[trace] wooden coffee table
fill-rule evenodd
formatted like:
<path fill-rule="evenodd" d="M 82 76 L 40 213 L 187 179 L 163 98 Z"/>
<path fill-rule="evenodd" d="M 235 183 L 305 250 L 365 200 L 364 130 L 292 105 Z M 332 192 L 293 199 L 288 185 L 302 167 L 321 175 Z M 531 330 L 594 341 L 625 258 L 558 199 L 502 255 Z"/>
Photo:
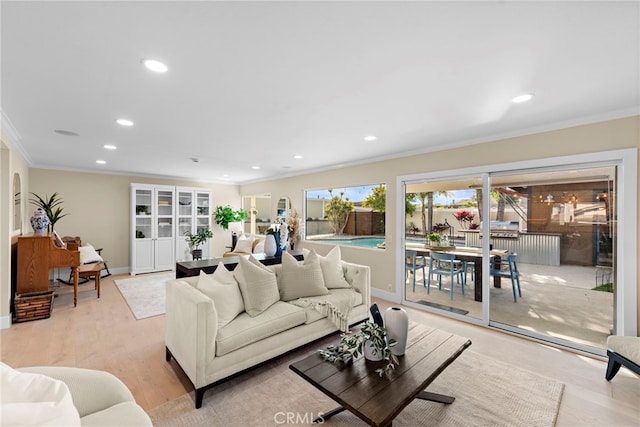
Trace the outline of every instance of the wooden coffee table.
<path fill-rule="evenodd" d="M 347 409 L 371 426 L 390 426 L 394 418 L 410 403 L 416 398 L 431 400 L 445 404 L 451 404 L 456 398 L 424 391 L 471 343 L 469 339 L 418 324 L 410 323 L 409 338 L 405 355 L 399 357 L 399 364 L 392 373 L 382 377 L 375 371 L 384 362 L 371 362 L 362 358 L 350 364 L 334 364 L 325 361 L 316 353 L 290 365 L 291 369 L 342 406 L 322 415 L 319 422 Z"/>

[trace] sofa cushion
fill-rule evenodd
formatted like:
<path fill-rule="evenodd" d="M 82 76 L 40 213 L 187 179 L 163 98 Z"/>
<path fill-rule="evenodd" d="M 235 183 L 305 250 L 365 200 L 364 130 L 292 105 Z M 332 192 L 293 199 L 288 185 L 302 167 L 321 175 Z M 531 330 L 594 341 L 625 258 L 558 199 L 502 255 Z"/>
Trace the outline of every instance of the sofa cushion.
<path fill-rule="evenodd" d="M 339 307 L 341 301 L 350 301 L 353 308 L 363 303 L 363 295 L 355 290 L 355 289 L 352 288 L 348 289 L 330 289 L 328 295 L 315 297 L 305 298 L 307 300 L 321 302 L 328 302 Z M 305 308 L 307 318 L 305 323 L 308 324 L 327 317 L 327 314 L 322 314 L 312 306 L 310 306 Z"/>
<path fill-rule="evenodd" d="M 345 288 L 349 288 L 352 286 L 345 280 L 341 259 L 341 252 L 340 247 L 336 245 L 329 252 L 326 256 L 317 255 L 319 257 L 325 285 L 328 289 Z M 306 258 L 313 250 L 303 249 L 303 253 Z"/>
<path fill-rule="evenodd" d="M 72 397 L 66 384 L 63 382 L 41 374 L 17 371 L 0 361 L 0 402 L 3 425 L 40 426 L 45 425 L 80 426 L 80 416 L 73 403 Z"/>
<path fill-rule="evenodd" d="M 607 339 L 607 348 L 619 354 L 640 366 L 640 338 L 627 336 L 609 336 Z"/>
<path fill-rule="evenodd" d="M 305 323 L 306 319 L 305 313 L 303 309 L 284 302 L 279 301 L 270 306 L 257 316 L 252 317 L 245 313 L 241 314 L 224 328 L 219 329 L 216 339 L 216 356 L 221 356 L 237 349 Z"/>
<path fill-rule="evenodd" d="M 237 241 L 235 248 L 234 247 L 233 252 L 238 253 L 245 253 L 249 254 L 253 252 L 253 246 L 254 240 L 252 239 L 244 238 L 239 238 Z"/>
<path fill-rule="evenodd" d="M 280 300 L 287 301 L 303 297 L 322 295 L 326 295 L 329 291 L 325 286 L 322 271 L 318 257 L 316 253 L 312 251 L 303 261 L 297 261 L 294 256 L 287 252 L 283 252 L 282 257 L 282 267 L 278 285 L 280 294 Z"/>
<path fill-rule="evenodd" d="M 231 274 L 232 282 L 222 283 L 215 278 L 216 274 L 208 275 L 201 270 L 198 281 L 197 288 L 213 300 L 216 309 L 218 322 L 218 328 L 223 327 L 235 318 L 236 316 L 244 311 L 244 304 L 242 296 L 237 283 Z M 223 265 L 219 265 L 215 271 L 226 269 Z M 224 273 L 217 276 L 224 276 Z"/>
<path fill-rule="evenodd" d="M 251 255 L 248 259 L 241 256 L 233 274 L 238 282 L 244 303 L 245 310 L 251 317 L 255 317 L 280 299 L 276 277 L 274 272 L 262 264 Z"/>

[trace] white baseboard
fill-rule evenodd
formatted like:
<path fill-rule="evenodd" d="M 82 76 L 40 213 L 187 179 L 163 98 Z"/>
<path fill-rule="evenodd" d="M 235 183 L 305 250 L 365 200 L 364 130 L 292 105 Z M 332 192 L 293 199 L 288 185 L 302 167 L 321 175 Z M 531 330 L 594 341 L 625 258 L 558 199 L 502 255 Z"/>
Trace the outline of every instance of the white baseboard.
<path fill-rule="evenodd" d="M 0 329 L 7 329 L 11 327 L 12 323 L 12 317 L 10 316 L 2 316 L 4 317 L 0 317 Z"/>
<path fill-rule="evenodd" d="M 374 288 L 371 288 L 371 293 L 372 297 L 374 297 L 382 299 L 396 303 L 400 303 L 401 302 L 401 298 L 399 295 Z"/>

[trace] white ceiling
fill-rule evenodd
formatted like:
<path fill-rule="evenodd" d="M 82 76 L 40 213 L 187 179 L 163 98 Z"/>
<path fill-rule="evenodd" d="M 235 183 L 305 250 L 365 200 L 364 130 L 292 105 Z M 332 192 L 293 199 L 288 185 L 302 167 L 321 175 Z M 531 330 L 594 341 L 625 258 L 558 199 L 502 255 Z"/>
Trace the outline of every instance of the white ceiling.
<path fill-rule="evenodd" d="M 173 177 L 213 182 L 242 183 L 476 142 L 566 125 L 637 114 L 640 110 L 640 2 L 316 2 L 1 2 L 1 105 L 5 133 L 11 132 L 33 167 Z M 156 75 L 140 65 L 142 57 L 164 60 L 170 71 Z M 524 92 L 534 92 L 534 100 L 524 104 L 511 104 L 510 98 Z M 130 118 L 136 125 L 124 129 L 113 122 L 118 117 Z M 73 131 L 80 136 L 62 136 L 53 130 Z M 105 151 L 103 144 L 116 144 L 117 151 Z M 362 137 L 373 134 L 379 139 L 366 143 Z"/>

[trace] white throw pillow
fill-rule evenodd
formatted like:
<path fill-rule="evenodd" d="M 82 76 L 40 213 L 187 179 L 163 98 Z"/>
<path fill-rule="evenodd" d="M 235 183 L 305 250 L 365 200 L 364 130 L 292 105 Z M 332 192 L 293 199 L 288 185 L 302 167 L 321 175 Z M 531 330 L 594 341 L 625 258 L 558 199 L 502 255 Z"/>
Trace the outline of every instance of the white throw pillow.
<path fill-rule="evenodd" d="M 325 285 L 318 255 L 313 251 L 302 261 L 298 262 L 294 256 L 285 251 L 282 255 L 282 263 L 281 278 L 279 286 L 281 300 L 288 301 L 299 298 L 306 297 L 325 295 L 329 292 Z"/>
<path fill-rule="evenodd" d="M 328 289 L 345 288 L 351 288 L 351 285 L 346 280 L 344 276 L 344 272 L 342 267 L 340 246 L 335 245 L 326 256 L 318 255 L 323 274 L 325 285 Z M 303 249 L 303 253 L 306 258 L 314 250 L 308 251 L 307 249 Z"/>
<path fill-rule="evenodd" d="M 244 311 L 244 306 L 243 299 L 236 281 L 224 283 L 216 280 L 215 275 L 208 275 L 201 270 L 197 286 L 198 289 L 213 300 L 216 309 L 218 322 L 218 328 L 222 328 L 233 320 L 236 316 Z M 221 269 L 227 269 L 219 265 L 215 272 Z"/>
<path fill-rule="evenodd" d="M 223 262 L 219 262 L 218 266 L 212 275 L 215 280 L 223 284 L 233 284 L 237 285 L 237 282 L 233 275 L 233 273 L 227 269 L 225 264 Z"/>
<path fill-rule="evenodd" d="M 9 426 L 81 426 L 79 414 L 73 403 L 72 397 L 66 384 L 63 382 L 44 375 L 17 371 L 0 361 L 0 408 L 2 424 Z"/>
<path fill-rule="evenodd" d="M 83 264 L 94 263 L 99 262 L 103 262 L 103 258 L 97 253 L 94 247 L 90 244 L 87 244 L 78 248 L 80 254 L 80 263 Z"/>
<path fill-rule="evenodd" d="M 252 317 L 257 316 L 280 299 L 276 276 L 274 272 L 263 265 L 256 259 L 252 255 L 247 258 L 240 256 L 238 264 L 234 271 L 234 276 L 238 282 L 244 303 L 245 311 Z"/>
<path fill-rule="evenodd" d="M 238 252 L 245 253 L 249 254 L 252 253 L 253 247 L 253 239 L 238 239 L 235 247 L 233 251 L 234 252 Z"/>
<path fill-rule="evenodd" d="M 265 243 L 265 239 L 259 239 L 258 243 L 255 246 L 253 250 L 253 253 L 256 254 L 261 254 L 265 252 L 264 247 Z"/>

